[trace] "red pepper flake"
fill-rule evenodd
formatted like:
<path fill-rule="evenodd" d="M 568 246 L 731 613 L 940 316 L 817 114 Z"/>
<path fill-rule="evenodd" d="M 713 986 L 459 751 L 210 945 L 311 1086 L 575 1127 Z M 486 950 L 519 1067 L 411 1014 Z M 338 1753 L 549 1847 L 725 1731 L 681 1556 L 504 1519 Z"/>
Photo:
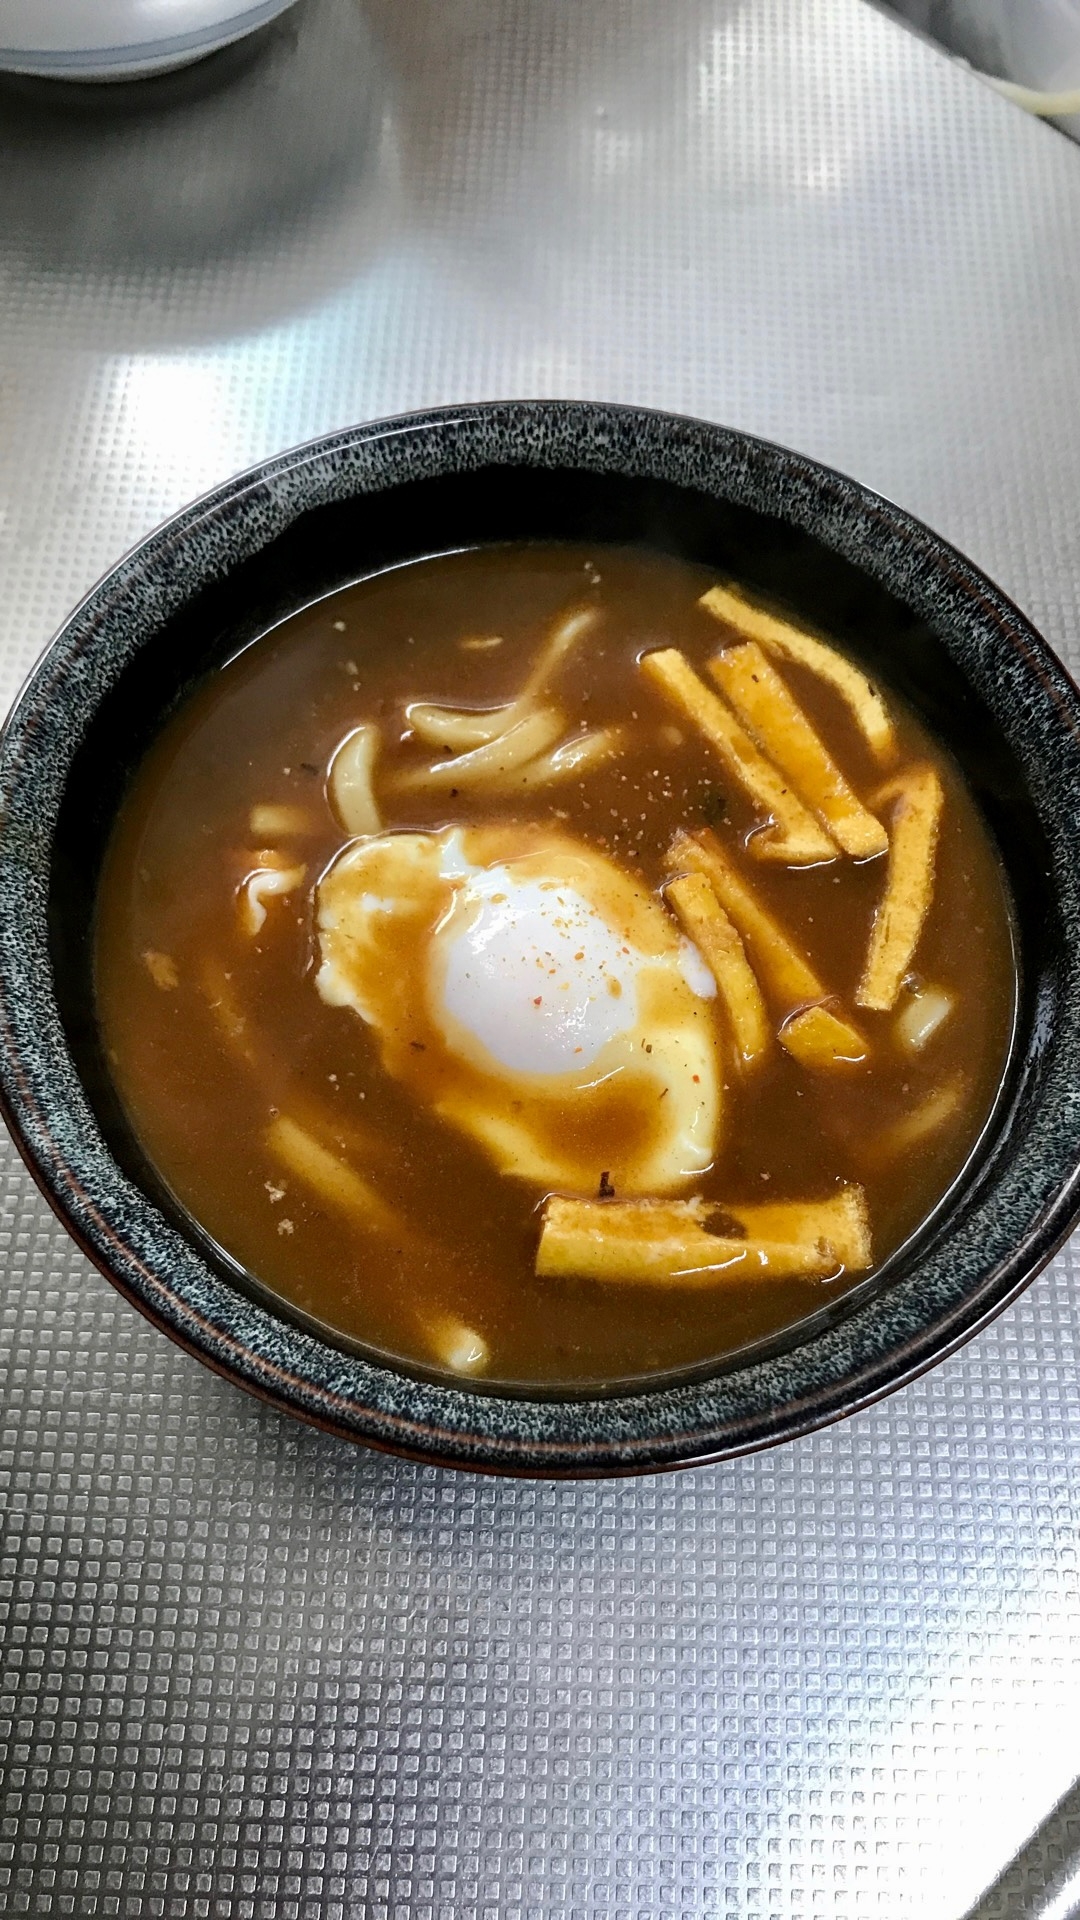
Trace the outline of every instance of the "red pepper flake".
<path fill-rule="evenodd" d="M 539 1007 L 542 1003 L 542 996 L 536 996 L 533 1001 L 534 1006 Z"/>

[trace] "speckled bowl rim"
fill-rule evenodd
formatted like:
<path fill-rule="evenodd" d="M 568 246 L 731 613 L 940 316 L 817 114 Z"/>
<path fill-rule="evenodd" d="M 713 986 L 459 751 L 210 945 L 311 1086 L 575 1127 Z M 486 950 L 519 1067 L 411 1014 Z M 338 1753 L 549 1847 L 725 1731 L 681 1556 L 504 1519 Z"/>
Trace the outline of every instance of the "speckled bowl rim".
<path fill-rule="evenodd" d="M 1074 930 L 1080 927 L 1080 696 L 1058 660 L 1014 605 L 953 548 L 885 499 L 807 458 L 720 426 L 655 412 L 588 402 L 517 401 L 467 405 L 348 428 L 268 461 L 211 492 L 141 542 L 85 597 L 33 670 L 0 739 L 0 1103 L 26 1162 L 72 1234 L 103 1273 L 160 1328 L 209 1365 L 277 1406 L 346 1437 L 413 1457 L 476 1470 L 549 1476 L 647 1472 L 734 1455 L 794 1437 L 860 1408 L 901 1385 L 968 1339 L 1026 1286 L 1064 1240 L 1080 1209 L 1080 967 Z M 1025 768 L 1052 859 L 1053 883 L 1070 936 L 1052 1053 L 1017 1151 L 995 1172 L 992 1190 L 916 1268 L 843 1319 L 782 1352 L 687 1383 L 601 1398 L 529 1399 L 426 1382 L 329 1345 L 228 1284 L 118 1166 L 101 1135 L 67 1044 L 54 993 L 46 918 L 51 842 L 70 761 L 101 698 L 136 651 L 193 593 L 272 541 L 304 510 L 402 483 L 498 463 L 646 476 L 780 517 L 865 571 L 929 625 L 990 707 Z"/>

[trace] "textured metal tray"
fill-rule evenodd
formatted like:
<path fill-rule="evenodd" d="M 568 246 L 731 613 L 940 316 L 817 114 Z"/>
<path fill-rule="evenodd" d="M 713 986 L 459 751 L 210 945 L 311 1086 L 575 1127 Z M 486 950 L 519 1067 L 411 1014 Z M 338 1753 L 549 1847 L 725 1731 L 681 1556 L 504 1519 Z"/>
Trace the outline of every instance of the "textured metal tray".
<path fill-rule="evenodd" d="M 67 1242 L 8 1148 L 2 1176 L 0 1913 L 339 1920 L 665 1920 L 851 1920 L 1066 1914 L 1075 1805 L 1080 1719 L 1080 1317 L 1073 1250 L 965 1353 L 867 1415 L 771 1455 L 647 1483 L 502 1485 L 396 1463 L 294 1427 L 206 1373 L 134 1316 Z M 1074 661 L 1080 522 L 1080 153 L 856 0 L 309 0 L 260 41 L 179 78 L 89 95 L 6 85 L 0 93 L 0 692 L 5 699 L 73 599 L 120 551 L 173 508 L 252 459 L 346 421 L 463 397 L 569 393 L 668 406 L 746 426 L 833 462 L 913 508 L 981 561 Z"/>

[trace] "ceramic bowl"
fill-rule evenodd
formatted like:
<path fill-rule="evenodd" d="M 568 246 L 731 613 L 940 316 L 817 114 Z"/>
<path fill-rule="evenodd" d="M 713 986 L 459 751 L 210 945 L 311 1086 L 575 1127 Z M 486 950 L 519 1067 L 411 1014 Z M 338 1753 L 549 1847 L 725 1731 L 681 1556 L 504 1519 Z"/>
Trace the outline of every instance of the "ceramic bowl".
<path fill-rule="evenodd" d="M 32 1172 L 82 1248 L 132 1302 L 192 1353 L 281 1408 L 362 1442 L 461 1467 L 550 1476 L 648 1471 L 738 1453 L 804 1433 L 895 1388 L 967 1339 L 1026 1285 L 1061 1243 L 1080 1210 L 1080 861 L 1080 697 L 1053 654 L 1011 603 L 955 550 L 882 498 L 802 457 L 710 424 L 599 404 L 527 402 L 472 406 L 351 429 L 268 462 L 179 514 L 119 564 L 72 615 L 32 674 L 0 742 L 0 1089 L 7 1118 Z M 531 1396 L 413 1377 L 299 1323 L 214 1250 L 146 1168 L 116 1106 L 97 1039 L 90 981 L 90 930 L 98 861 L 127 779 L 168 709 L 214 665 L 292 610 L 379 567 L 454 547 L 528 537 L 644 543 L 756 584 L 829 633 L 912 703 L 960 762 L 1000 851 L 1012 892 L 1020 973 L 1017 1035 L 997 1108 L 966 1170 L 926 1229 L 882 1270 L 814 1320 L 719 1367 L 627 1392 Z"/>
<path fill-rule="evenodd" d="M 129 79 L 167 71 L 190 63 L 255 31 L 294 4 L 296 0 L 0 0 L 0 70 L 45 77 L 91 81 Z"/>

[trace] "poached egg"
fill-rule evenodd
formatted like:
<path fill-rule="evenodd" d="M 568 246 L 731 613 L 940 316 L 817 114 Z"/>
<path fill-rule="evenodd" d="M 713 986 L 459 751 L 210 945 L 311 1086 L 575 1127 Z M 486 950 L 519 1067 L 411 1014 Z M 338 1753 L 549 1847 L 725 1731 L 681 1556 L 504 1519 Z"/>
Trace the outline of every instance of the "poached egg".
<path fill-rule="evenodd" d="M 562 831 L 512 824 L 383 833 L 349 843 L 323 876 L 317 894 L 318 990 L 327 1003 L 353 1010 L 377 1035 L 383 1066 L 431 1110 L 473 1138 L 502 1171 L 548 1187 L 594 1194 L 603 1174 L 618 1193 L 667 1193 L 701 1177 L 715 1156 L 723 1105 L 712 975 L 659 901 L 608 857 Z"/>

